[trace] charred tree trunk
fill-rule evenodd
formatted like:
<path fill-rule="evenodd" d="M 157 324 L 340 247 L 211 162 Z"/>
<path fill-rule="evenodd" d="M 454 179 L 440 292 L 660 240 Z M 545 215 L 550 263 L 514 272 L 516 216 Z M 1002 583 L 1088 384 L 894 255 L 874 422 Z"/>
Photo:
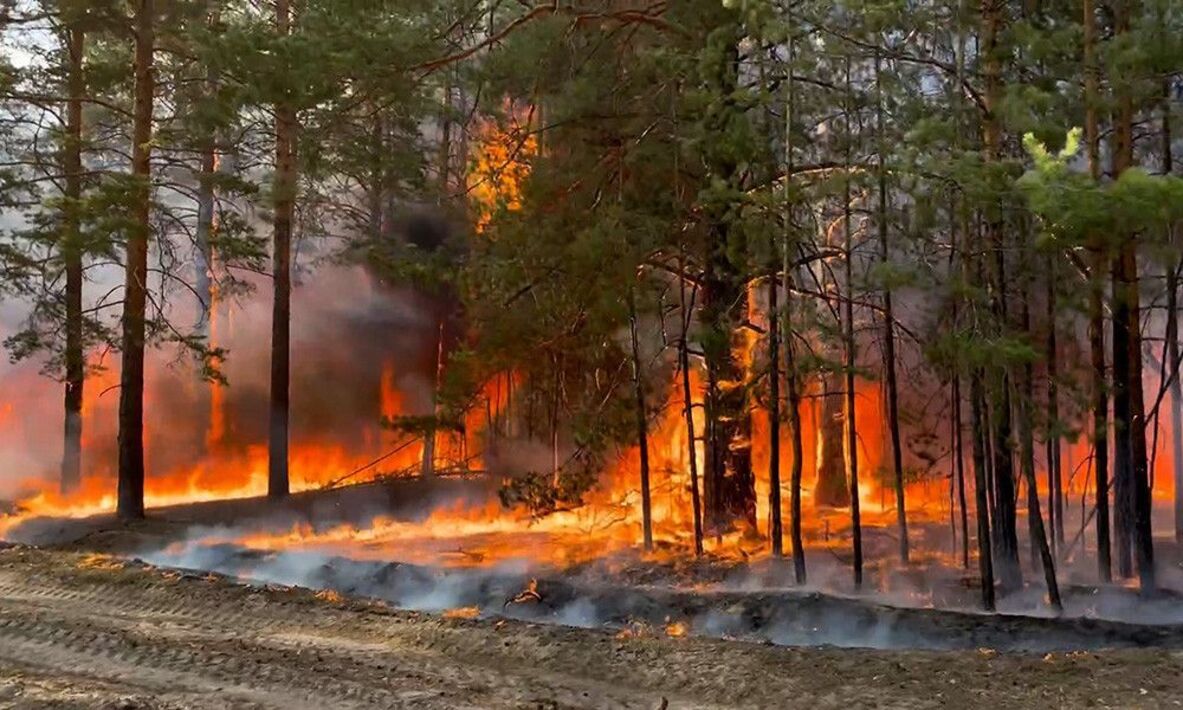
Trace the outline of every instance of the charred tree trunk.
<path fill-rule="evenodd" d="M 952 418 L 957 496 L 960 512 L 962 566 L 966 569 L 970 567 L 967 500 L 965 481 L 963 434 L 961 379 L 959 375 L 954 375 L 952 385 L 953 407 Z"/>
<path fill-rule="evenodd" d="M 118 448 L 119 465 L 117 514 L 121 520 L 143 519 L 144 513 L 144 480 L 145 472 L 143 430 L 144 398 L 144 359 L 145 349 L 148 246 L 151 234 L 150 212 L 151 202 L 151 151 L 154 90 L 155 0 L 139 0 L 135 6 L 134 19 L 135 66 L 132 163 L 132 174 L 135 181 L 135 198 L 130 210 L 133 219 L 127 242 L 124 308 L 122 318 L 122 334 Z"/>
<path fill-rule="evenodd" d="M 83 67 L 85 33 L 75 24 L 67 29 L 67 80 L 69 95 L 67 103 L 63 164 L 65 174 L 63 236 L 62 252 L 66 275 L 64 431 L 63 454 L 61 468 L 60 489 L 63 494 L 71 493 L 79 486 L 81 478 L 82 438 L 82 409 L 85 373 L 83 314 L 83 247 L 81 243 L 80 204 L 82 193 L 82 106 L 85 90 Z"/>
<path fill-rule="evenodd" d="M 1112 578 L 1109 499 L 1109 449 L 1108 416 L 1109 385 L 1107 379 L 1105 348 L 1104 287 L 1107 258 L 1100 235 L 1090 238 L 1093 243 L 1089 301 L 1089 334 L 1092 375 L 1094 466 L 1099 579 L 1108 583 Z M 1099 94 L 1099 70 L 1096 60 L 1096 20 L 1093 0 L 1083 0 L 1082 9 L 1085 76 L 1085 137 L 1089 173 L 1094 181 L 1100 181 L 1099 130 L 1098 112 Z"/>
<path fill-rule="evenodd" d="M 793 143 L 793 120 L 795 104 L 795 88 L 792 72 L 788 72 L 784 133 L 785 166 L 784 193 L 784 232 L 782 244 L 782 283 L 785 296 L 783 328 L 787 409 L 788 422 L 791 432 L 792 459 L 791 470 L 791 538 L 795 580 L 798 585 L 805 585 L 807 575 L 801 523 L 802 501 L 803 441 L 800 412 L 801 403 L 799 374 L 797 368 L 792 320 L 793 290 L 793 275 L 791 270 L 790 249 L 794 236 L 794 215 L 791 176 L 794 162 Z M 791 32 L 787 41 L 789 64 L 794 60 L 795 51 Z"/>
<path fill-rule="evenodd" d="M 1001 582 L 1004 593 L 1018 590 L 1022 585 L 1016 528 L 1016 497 L 1011 434 L 1011 418 L 1010 375 L 1004 367 L 994 380 L 994 396 L 992 418 L 995 503 L 998 514 L 994 521 L 995 541 Z M 985 115 L 983 119 L 983 158 L 988 163 L 997 163 L 1001 157 L 1002 128 L 998 112 L 1003 94 L 1000 37 L 1006 26 L 1006 5 L 998 0 L 983 0 L 981 7 L 981 50 L 983 65 Z M 998 329 L 1005 331 L 1007 324 L 1005 241 L 1003 224 L 999 215 L 989 215 L 986 220 L 987 240 L 995 259 L 993 307 Z"/>
<path fill-rule="evenodd" d="M 694 419 L 694 405 L 691 386 L 689 348 L 689 332 L 692 304 L 687 304 L 685 272 L 686 265 L 684 256 L 680 261 L 679 275 L 681 334 L 679 341 L 679 365 L 681 370 L 683 401 L 683 410 L 686 424 L 688 447 L 688 463 L 690 478 L 695 553 L 698 558 L 702 556 L 704 549 L 703 543 L 704 539 L 697 458 L 697 450 L 698 438 L 696 434 Z"/>
<path fill-rule="evenodd" d="M 1174 521 L 1175 537 L 1177 541 L 1183 542 L 1183 386 L 1181 386 L 1179 372 L 1178 295 L 1180 263 L 1177 261 L 1169 267 L 1167 288 L 1168 290 L 1166 336 L 1166 356 L 1171 368 L 1170 400 L 1173 471 L 1175 486 L 1174 509 Z"/>
<path fill-rule="evenodd" d="M 1094 445 L 1094 467 L 1096 510 L 1096 529 L 1098 552 L 1098 576 L 1104 583 L 1112 580 L 1112 569 L 1110 539 L 1109 480 L 1109 462 L 1108 405 L 1109 389 L 1106 372 L 1104 308 L 1103 303 L 1103 274 L 1104 256 L 1098 253 L 1094 261 L 1094 283 L 1090 285 L 1089 307 L 1090 315 L 1089 332 L 1092 372 L 1093 421 L 1092 434 Z"/>
<path fill-rule="evenodd" d="M 855 589 L 860 589 L 863 581 L 863 556 L 859 488 L 858 443 L 856 415 L 856 378 L 857 356 L 854 328 L 853 304 L 854 298 L 852 220 L 850 177 L 853 137 L 851 121 L 852 105 L 851 98 L 851 65 L 848 57 L 845 64 L 846 96 L 845 108 L 846 146 L 844 161 L 846 167 L 843 183 L 843 239 L 845 294 L 844 302 L 845 402 L 844 420 L 846 437 L 845 442 L 846 465 L 849 477 L 852 528 L 853 578 Z"/>
<path fill-rule="evenodd" d="M 296 112 L 289 97 L 283 97 L 275 105 L 275 155 L 276 167 L 274 191 L 273 246 L 273 273 L 274 293 L 272 327 L 269 431 L 269 462 L 268 495 L 272 498 L 285 498 L 290 490 L 288 463 L 290 395 L 291 250 L 296 184 L 295 146 L 297 126 Z M 291 16 L 290 0 L 275 0 L 276 33 L 283 39 L 290 34 Z"/>
<path fill-rule="evenodd" d="M 986 439 L 987 425 L 984 415 L 985 395 L 980 369 L 975 369 L 971 377 L 971 389 L 970 393 L 971 405 L 972 449 L 975 483 L 975 490 L 979 567 L 983 608 L 987 611 L 993 611 L 995 607 L 995 593 L 992 555 L 991 524 L 987 494 L 988 487 L 987 472 Z"/>
<path fill-rule="evenodd" d="M 899 541 L 899 554 L 902 562 L 907 563 L 909 559 L 909 549 L 901 439 L 898 409 L 898 389 L 896 368 L 895 327 L 891 284 L 886 284 L 883 293 L 884 342 L 883 346 L 888 425 L 891 443 L 893 480 L 895 492 Z M 888 238 L 887 207 L 888 200 L 887 177 L 885 162 L 884 112 L 880 56 L 877 50 L 875 54 L 876 102 L 878 145 L 877 169 L 878 177 L 878 199 L 877 222 L 881 263 L 885 265 L 890 261 Z"/>
<path fill-rule="evenodd" d="M 652 524 L 647 412 L 643 379 L 643 370 L 640 352 L 635 297 L 630 291 L 629 298 L 629 319 L 633 369 L 633 380 L 636 403 L 637 432 L 640 461 L 640 478 L 644 549 L 650 552 L 653 548 L 653 537 Z"/>
<path fill-rule="evenodd" d="M 751 459 L 751 422 L 744 367 L 735 354 L 736 330 L 747 314 L 748 297 L 742 275 L 732 259 L 733 218 L 724 204 L 709 209 L 710 234 L 703 283 L 703 306 L 701 312 L 707 334 L 703 343 L 707 372 L 706 410 L 707 414 L 706 469 L 704 479 L 704 500 L 706 508 L 706 527 L 716 535 L 739 524 L 749 531 L 757 530 L 755 485 Z M 740 110 L 733 97 L 739 82 L 740 54 L 739 49 L 740 31 L 737 23 L 729 22 L 727 31 L 731 34 L 709 80 L 722 99 L 720 106 L 707 120 L 720 130 L 725 130 L 731 119 L 729 114 Z M 733 187 L 740 178 L 735 156 L 721 149 L 711 155 L 709 161 L 713 176 Z"/>
<path fill-rule="evenodd" d="M 780 450 L 780 427 L 781 419 L 780 404 L 779 325 L 780 317 L 778 299 L 778 285 L 775 275 L 770 275 L 768 286 L 768 349 L 769 413 L 769 531 L 772 553 L 777 558 L 783 556 L 783 532 L 781 512 Z M 771 251 L 775 254 L 775 243 Z"/>
<path fill-rule="evenodd" d="M 791 295 L 792 280 L 786 267 L 785 274 L 786 291 L 785 318 L 785 344 L 787 403 L 792 449 L 791 488 L 791 533 L 795 579 L 798 585 L 806 584 L 807 578 L 801 521 L 802 511 L 803 435 L 800 412 L 801 402 L 799 376 L 797 372 L 796 351 L 793 336 L 791 313 Z"/>
<path fill-rule="evenodd" d="M 1176 259 L 1169 268 L 1167 276 L 1167 292 L 1166 359 L 1169 364 L 1172 454 L 1175 489 L 1174 503 L 1175 539 L 1183 543 L 1183 386 L 1180 381 L 1179 365 L 1178 302 L 1179 276 L 1183 266 L 1183 260 Z M 1170 176 L 1173 172 L 1172 135 L 1170 120 L 1169 83 L 1164 88 L 1164 104 L 1162 118 L 1162 129 L 1163 173 Z M 1176 245 L 1174 228 L 1168 226 L 1168 243 Z"/>
<path fill-rule="evenodd" d="M 1128 570 L 1131 546 L 1136 559 L 1141 591 L 1147 594 L 1156 587 L 1151 524 L 1151 504 L 1145 433 L 1145 415 L 1143 387 L 1139 284 L 1136 237 L 1131 234 L 1123 234 L 1114 268 L 1114 416 L 1118 431 L 1118 460 L 1117 477 L 1119 566 L 1124 574 Z M 1134 164 L 1134 108 L 1131 87 L 1127 84 L 1120 87 L 1114 133 L 1113 172 L 1115 180 Z M 1129 33 L 1132 0 L 1118 0 L 1114 5 L 1115 32 L 1119 36 Z"/>
<path fill-rule="evenodd" d="M 1054 259 L 1049 256 L 1047 260 L 1046 304 L 1047 336 L 1046 346 L 1047 368 L 1047 431 L 1046 452 L 1049 492 L 1049 514 L 1052 530 L 1050 535 L 1053 557 L 1064 545 L 1062 466 L 1059 427 L 1058 357 L 1055 286 L 1056 272 Z"/>
<path fill-rule="evenodd" d="M 816 466 L 817 476 L 813 497 L 815 506 L 832 507 L 844 507 L 850 504 L 850 500 L 843 452 L 845 431 L 844 424 L 844 404 L 840 385 L 832 374 L 826 373 L 821 378 L 820 418 L 816 434 Z"/>
<path fill-rule="evenodd" d="M 1059 612 L 1063 609 L 1055 569 L 1054 560 L 1042 516 L 1035 470 L 1034 437 L 1034 425 L 1031 411 L 1034 382 L 1033 366 L 1029 361 L 1022 369 L 1021 389 L 1017 392 L 1021 445 L 1022 472 L 1027 491 L 1028 514 L 1032 548 L 1036 553 L 1037 560 L 1041 563 L 1051 606 Z M 1030 334 L 1029 299 L 1029 290 L 1025 293 L 1022 306 L 1024 330 Z"/>

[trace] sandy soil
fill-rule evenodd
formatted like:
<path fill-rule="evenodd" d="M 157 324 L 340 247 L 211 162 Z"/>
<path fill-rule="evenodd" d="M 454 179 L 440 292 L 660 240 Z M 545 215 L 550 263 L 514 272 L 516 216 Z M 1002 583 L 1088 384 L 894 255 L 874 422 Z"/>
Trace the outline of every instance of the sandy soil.
<path fill-rule="evenodd" d="M 603 631 L 574 629 L 504 620 L 449 619 L 393 610 L 382 605 L 295 589 L 246 587 L 216 578 L 141 567 L 103 556 L 18 547 L 0 551 L 0 707 L 107 708 L 339 708 L 358 707 L 475 708 L 902 707 L 1175 707 L 1183 704 L 1183 653 L 1156 650 L 1050 655 L 999 654 L 988 650 L 961 652 L 892 652 L 830 649 L 789 649 L 727 641 L 666 637 L 658 631 L 625 638 Z"/>

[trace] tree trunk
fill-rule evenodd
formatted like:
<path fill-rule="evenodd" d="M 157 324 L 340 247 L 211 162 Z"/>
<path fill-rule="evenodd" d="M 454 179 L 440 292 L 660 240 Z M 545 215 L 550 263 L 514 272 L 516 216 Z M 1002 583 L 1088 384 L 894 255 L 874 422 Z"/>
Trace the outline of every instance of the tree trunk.
<path fill-rule="evenodd" d="M 1029 362 L 1022 367 L 1021 389 L 1017 392 L 1021 446 L 1021 466 L 1027 490 L 1028 515 L 1032 548 L 1041 563 L 1051 606 L 1058 611 L 1063 610 L 1053 558 L 1041 511 L 1035 471 L 1034 450 L 1034 425 L 1031 411 L 1034 382 L 1033 365 Z M 1024 330 L 1030 334 L 1029 300 L 1030 292 L 1025 288 L 1022 310 Z"/>
<path fill-rule="evenodd" d="M 1003 369 L 994 380 L 994 397 L 992 417 L 995 504 L 998 515 L 993 521 L 1000 579 L 1004 593 L 1018 590 L 1022 585 L 1016 529 L 1016 497 L 1011 436 L 1010 374 Z M 985 115 L 983 119 L 983 158 L 988 164 L 1000 161 L 1002 132 L 998 110 L 1001 105 L 1003 90 L 999 40 L 1006 24 L 1006 5 L 994 0 L 984 0 L 981 7 L 982 21 L 981 50 L 983 65 Z M 987 240 L 995 256 L 995 279 L 992 293 L 994 311 L 999 331 L 1005 332 L 1007 322 L 1005 248 L 1005 237 L 1000 216 L 990 215 L 986 218 Z"/>
<path fill-rule="evenodd" d="M 82 409 L 85 374 L 85 364 L 83 320 L 83 250 L 80 229 L 80 204 L 82 193 L 82 106 L 85 90 L 83 67 L 85 35 L 82 29 L 74 25 L 67 30 L 67 79 L 69 95 L 67 103 L 63 164 L 65 175 L 63 235 L 62 252 L 66 275 L 65 352 L 64 437 L 60 487 L 62 494 L 69 494 L 78 488 L 81 480 L 82 434 Z"/>
<path fill-rule="evenodd" d="M 832 374 L 826 373 L 821 376 L 820 413 L 816 434 L 816 479 L 813 496 L 814 505 L 822 507 L 844 507 L 850 504 L 849 489 L 843 450 L 845 433 L 844 420 L 844 401 L 841 391 L 841 380 Z"/>
<path fill-rule="evenodd" d="M 1046 350 L 1047 364 L 1047 416 L 1048 422 L 1046 447 L 1049 493 L 1049 515 L 1051 523 L 1051 541 L 1053 557 L 1064 545 L 1062 464 L 1059 428 L 1058 358 L 1055 280 L 1057 275 L 1053 258 L 1049 256 L 1047 260 L 1046 304 L 1047 334 Z"/>
<path fill-rule="evenodd" d="M 688 305 L 686 296 L 685 257 L 680 260 L 679 270 L 680 280 L 679 286 L 680 302 L 681 336 L 679 340 L 679 364 L 682 376 L 683 410 L 686 424 L 688 447 L 688 463 L 690 478 L 695 553 L 698 558 L 702 556 L 704 539 L 697 459 L 697 438 L 694 420 L 694 404 L 692 395 L 688 339 L 692 304 Z"/>
<path fill-rule="evenodd" d="M 853 259 L 851 193 L 850 184 L 851 146 L 852 142 L 850 88 L 851 84 L 850 59 L 846 58 L 846 134 L 845 172 L 843 186 L 843 244 L 845 275 L 844 324 L 845 376 L 845 407 L 846 463 L 849 476 L 853 548 L 853 576 L 855 589 L 860 589 L 863 581 L 863 557 L 859 489 L 858 446 L 855 391 L 857 361 L 853 313 Z"/>
<path fill-rule="evenodd" d="M 983 608 L 987 611 L 993 611 L 995 607 L 995 593 L 992 554 L 991 527 L 987 492 L 988 488 L 987 473 L 986 440 L 987 424 L 983 413 L 985 400 L 981 371 L 976 368 L 971 376 L 971 406 L 972 450 L 975 481 L 975 488 L 979 567 Z"/>
<path fill-rule="evenodd" d="M 1096 509 L 1096 528 L 1098 552 L 1098 575 L 1103 582 L 1110 582 L 1112 578 L 1112 569 L 1110 539 L 1108 402 L 1109 390 L 1106 373 L 1104 308 L 1103 301 L 1105 256 L 1098 250 L 1094 255 L 1093 274 L 1094 283 L 1090 285 L 1089 308 L 1090 317 L 1089 332 L 1092 372 L 1094 466 Z"/>
<path fill-rule="evenodd" d="M 777 279 L 774 274 L 769 276 L 768 289 L 768 362 L 769 394 L 769 529 L 772 553 L 777 558 L 783 556 L 783 533 L 781 513 L 780 450 L 780 431 L 781 415 L 780 411 L 779 322 L 781 316 L 779 312 Z M 770 252 L 775 254 L 775 242 Z"/>
<path fill-rule="evenodd" d="M 1183 542 L 1183 385 L 1180 381 L 1179 365 L 1178 304 L 1179 275 L 1183 267 L 1183 261 L 1177 259 L 1169 268 L 1167 276 L 1167 290 L 1166 359 L 1169 364 L 1172 453 L 1175 490 L 1174 502 L 1175 536 L 1177 541 Z M 1162 129 L 1163 175 L 1171 175 L 1173 171 L 1172 134 L 1170 122 L 1170 86 L 1168 82 L 1164 87 L 1164 103 L 1162 117 Z M 1168 243 L 1175 247 L 1176 243 L 1173 227 L 1168 227 Z"/>
<path fill-rule="evenodd" d="M 708 333 L 703 342 L 707 373 L 706 409 L 707 413 L 706 464 L 704 479 L 704 497 L 707 529 L 717 536 L 739 524 L 749 531 L 757 530 L 755 485 L 751 459 L 751 421 L 744 367 L 736 356 L 737 329 L 747 314 L 748 297 L 743 277 L 729 253 L 734 219 L 726 206 L 712 208 L 708 217 L 710 231 L 703 282 L 702 322 Z M 737 21 L 727 20 L 726 29 L 719 29 L 728 37 L 723 55 L 713 66 L 715 70 L 710 80 L 721 99 L 718 115 L 710 115 L 710 122 L 726 126 L 729 111 L 737 111 L 734 95 L 739 82 L 741 29 Z M 739 166 L 729 150 L 712 151 L 708 161 L 714 177 L 733 187 L 741 179 Z"/>
<path fill-rule="evenodd" d="M 967 499 L 965 483 L 962 409 L 961 379 L 959 375 L 954 375 L 952 385 L 953 404 L 952 425 L 954 432 L 954 448 L 957 497 L 960 510 L 960 517 L 962 564 L 966 570 L 970 567 Z"/>
<path fill-rule="evenodd" d="M 195 288 L 199 310 L 196 330 L 200 336 L 209 336 L 211 323 L 211 313 L 213 308 L 212 277 L 213 260 L 211 238 L 213 234 L 215 214 L 215 193 L 214 180 L 217 167 L 216 144 L 213 129 L 202 125 L 200 143 L 201 156 L 198 179 L 197 204 L 198 209 L 194 235 L 196 245 L 195 262 Z M 204 100 L 213 101 L 217 90 L 217 77 L 212 67 L 207 73 Z M 215 29 L 219 21 L 219 12 L 215 8 L 211 13 L 208 23 L 211 29 Z"/>
<path fill-rule="evenodd" d="M 1125 462 L 1119 458 L 1119 484 L 1124 480 L 1125 486 L 1118 489 L 1119 542 L 1124 534 L 1129 541 L 1119 551 L 1119 567 L 1132 546 L 1136 558 L 1141 590 L 1146 595 L 1156 587 L 1151 520 L 1152 510 L 1145 433 L 1145 413 L 1143 387 L 1139 283 L 1136 235 L 1123 233 L 1114 272 L 1114 342 L 1115 354 L 1114 367 L 1115 395 L 1114 416 L 1120 432 L 1118 439 L 1128 458 Z M 1134 109 L 1131 85 L 1127 82 L 1118 87 L 1118 107 L 1114 130 L 1114 179 L 1118 179 L 1134 162 Z M 1129 32 L 1132 0 L 1118 0 L 1114 6 L 1115 33 L 1118 38 Z M 1117 357 L 1118 340 L 1124 349 L 1120 366 Z M 1121 396 L 1123 406 L 1119 410 L 1117 394 Z M 1117 385 L 1119 373 L 1122 377 L 1121 384 Z"/>
<path fill-rule="evenodd" d="M 1179 367 L 1178 304 L 1178 294 L 1180 265 L 1178 261 L 1169 268 L 1168 279 L 1167 325 L 1166 330 L 1167 352 L 1166 356 L 1171 368 L 1170 400 L 1173 473 L 1175 488 L 1174 504 L 1175 534 L 1176 541 L 1183 542 L 1183 387 L 1180 382 Z"/>
<path fill-rule="evenodd" d="M 884 285 L 883 295 L 885 392 L 887 400 L 888 427 L 891 441 L 893 482 L 895 491 L 900 560 L 906 564 L 909 559 L 909 549 L 901 439 L 898 410 L 898 390 L 896 364 L 894 315 L 891 285 Z M 884 111 L 880 54 L 875 51 L 876 103 L 878 146 L 877 168 L 878 176 L 878 201 L 877 222 L 881 264 L 888 265 L 890 258 L 889 254 L 887 212 L 888 193 L 885 163 Z"/>
<path fill-rule="evenodd" d="M 273 271 L 274 291 L 271 354 L 271 364 L 268 495 L 272 498 L 285 498 L 290 490 L 288 465 L 290 390 L 291 249 L 296 181 L 295 148 L 297 121 L 295 110 L 286 96 L 277 102 L 275 108 L 276 169 L 274 191 L 274 216 Z M 290 0 L 275 0 L 276 32 L 282 38 L 289 36 L 291 19 Z"/>
<path fill-rule="evenodd" d="M 790 246 L 793 242 L 794 216 L 791 176 L 794 162 L 792 125 L 795 105 L 795 88 L 792 72 L 788 71 L 784 134 L 785 165 L 784 194 L 784 216 L 782 248 L 782 282 L 785 295 L 783 330 L 788 424 L 791 431 L 792 461 L 791 467 L 791 537 L 795 580 L 798 585 L 805 585 L 807 575 L 801 523 L 802 502 L 803 438 L 800 415 L 800 380 L 797 369 L 792 318 L 793 279 L 790 260 Z M 795 49 L 791 32 L 787 41 L 788 62 L 790 67 L 795 57 Z"/>
<path fill-rule="evenodd" d="M 643 542 L 645 551 L 651 551 L 653 547 L 649 454 L 648 449 L 648 426 L 638 331 L 635 297 L 630 290 L 629 299 L 629 318 L 633 368 L 633 380 L 636 403 L 637 432 L 640 461 L 640 478 L 643 530 Z"/>
<path fill-rule="evenodd" d="M 1097 236 L 1093 236 L 1092 267 L 1089 301 L 1089 333 L 1092 375 L 1094 463 L 1099 579 L 1109 583 L 1112 577 L 1109 500 L 1109 458 L 1108 409 L 1109 387 L 1107 379 L 1105 349 L 1104 284 L 1107 259 L 1102 240 Z M 1100 181 L 1099 130 L 1098 112 L 1099 96 L 1099 69 L 1096 62 L 1096 20 L 1093 0 L 1083 0 L 1082 9 L 1085 74 L 1085 132 L 1087 161 L 1090 175 L 1094 181 Z"/>
<path fill-rule="evenodd" d="M 134 16 L 135 64 L 132 175 L 136 181 L 134 201 L 130 211 L 134 222 L 128 233 L 125 273 L 125 294 L 122 321 L 122 334 L 118 448 L 119 454 L 117 514 L 121 520 L 143 519 L 144 513 L 144 444 L 143 439 L 145 334 L 148 244 L 151 234 L 150 212 L 151 202 L 151 149 L 154 89 L 154 41 L 155 0 L 137 0 Z"/>

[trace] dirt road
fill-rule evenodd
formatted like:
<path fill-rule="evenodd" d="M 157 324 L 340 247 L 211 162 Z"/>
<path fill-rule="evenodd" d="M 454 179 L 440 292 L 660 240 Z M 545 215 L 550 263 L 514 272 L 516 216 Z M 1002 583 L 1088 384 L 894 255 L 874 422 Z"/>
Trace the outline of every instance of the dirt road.
<path fill-rule="evenodd" d="M 223 580 L 130 565 L 108 557 L 15 548 L 0 551 L 0 707 L 109 708 L 310 708 L 399 707 L 429 708 L 948 707 L 1170 707 L 1183 703 L 1183 655 L 1160 651 L 1126 651 L 1044 657 L 977 652 L 947 653 L 775 648 L 734 642 L 664 637 L 661 631 L 625 638 L 607 632 L 532 625 L 513 621 L 448 619 L 392 610 L 381 605 L 295 589 L 245 587 Z"/>

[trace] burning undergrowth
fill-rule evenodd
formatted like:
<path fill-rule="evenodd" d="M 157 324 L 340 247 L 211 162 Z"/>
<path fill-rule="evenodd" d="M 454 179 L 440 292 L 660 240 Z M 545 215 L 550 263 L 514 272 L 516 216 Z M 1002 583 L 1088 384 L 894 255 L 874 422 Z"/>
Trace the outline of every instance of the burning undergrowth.
<path fill-rule="evenodd" d="M 1147 625 L 1079 617 L 1052 619 L 1014 614 L 983 615 L 970 612 L 889 606 L 870 600 L 791 590 L 743 591 L 729 584 L 708 585 L 700 589 L 626 585 L 592 567 L 569 574 L 508 562 L 488 567 L 436 567 L 410 563 L 361 560 L 304 550 L 260 551 L 229 543 L 207 544 L 193 543 L 142 555 L 144 560 L 155 565 L 216 572 L 247 581 L 329 590 L 343 595 L 381 599 L 401 608 L 466 617 L 507 617 L 587 628 L 605 628 L 626 635 L 699 635 L 787 645 L 925 649 L 989 649 L 1038 652 L 1150 646 L 1183 647 L 1183 624 Z M 1082 590 L 1079 604 L 1089 604 L 1088 593 Z"/>
<path fill-rule="evenodd" d="M 380 599 L 397 607 L 461 618 L 507 617 L 610 631 L 624 636 L 699 635 L 773 644 L 908 649 L 988 649 L 1039 652 L 1150 646 L 1183 647 L 1183 613 L 1174 594 L 1147 601 L 1122 588 L 1066 587 L 1066 614 L 1050 619 L 1038 592 L 1010 597 L 1000 615 L 970 612 L 975 594 L 957 570 L 938 561 L 910 576 L 891 570 L 881 570 L 881 591 L 854 596 L 837 593 L 846 565 L 825 549 L 811 551 L 812 586 L 806 589 L 790 587 L 791 571 L 769 559 L 745 561 L 714 557 L 703 560 L 623 550 L 575 558 L 549 557 L 549 550 L 572 550 L 577 533 L 543 521 L 532 525 L 470 521 L 467 525 L 456 522 L 457 503 L 431 513 L 400 511 L 405 517 L 369 516 L 351 523 L 306 521 L 293 527 L 291 518 L 260 519 L 248 525 L 193 528 L 180 540 L 139 550 L 135 555 L 153 565 L 222 574 L 251 583 L 288 585 L 324 590 L 326 595 Z M 447 513 L 451 525 L 432 524 Z M 480 506 L 471 498 L 464 506 Z"/>

